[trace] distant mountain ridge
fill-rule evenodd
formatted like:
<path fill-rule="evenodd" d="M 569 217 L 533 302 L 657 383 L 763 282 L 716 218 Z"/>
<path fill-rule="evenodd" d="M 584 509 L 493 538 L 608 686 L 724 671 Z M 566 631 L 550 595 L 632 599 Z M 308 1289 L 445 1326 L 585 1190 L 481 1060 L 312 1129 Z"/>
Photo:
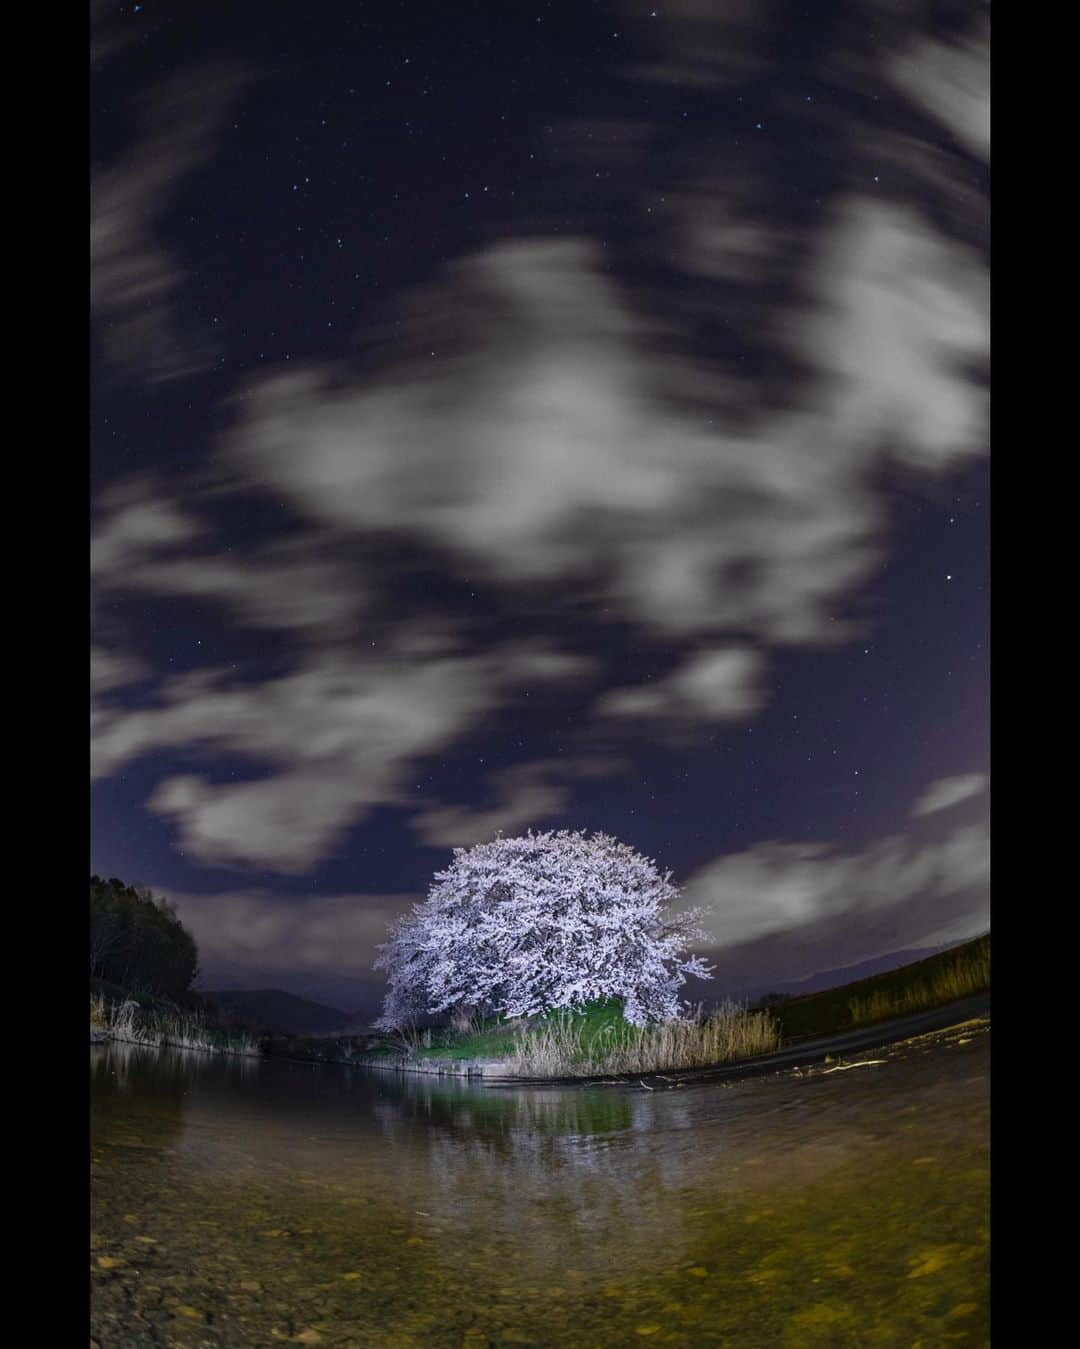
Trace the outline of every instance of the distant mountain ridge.
<path fill-rule="evenodd" d="M 819 972 L 793 985 L 791 991 L 809 992 L 850 983 L 922 960 L 951 948 L 957 943 L 946 943 L 939 945 L 895 951 L 848 966 Z"/>
<path fill-rule="evenodd" d="M 916 962 L 948 949 L 957 943 L 948 943 L 941 945 L 900 950 L 862 961 L 852 965 L 820 971 L 798 980 L 776 981 L 765 987 L 754 990 L 751 996 L 759 998 L 769 993 L 785 993 L 795 997 L 848 984 Z"/>
<path fill-rule="evenodd" d="M 200 991 L 200 996 L 206 1001 L 214 1004 L 221 1016 L 258 1030 L 297 1035 L 318 1035 L 340 1031 L 364 1019 L 358 1014 L 349 1013 L 276 989 L 253 990 L 214 990 Z"/>
<path fill-rule="evenodd" d="M 366 1034 L 370 1029 L 373 1013 L 349 1013 L 276 989 L 200 991 L 200 996 L 217 1007 L 221 1016 L 253 1029 L 291 1035 Z M 948 949 L 957 943 L 899 950 L 847 966 L 820 971 L 797 980 L 778 980 L 753 984 L 734 993 L 739 1001 L 755 1001 L 771 993 L 781 993 L 796 997 L 844 985 L 924 959 Z"/>

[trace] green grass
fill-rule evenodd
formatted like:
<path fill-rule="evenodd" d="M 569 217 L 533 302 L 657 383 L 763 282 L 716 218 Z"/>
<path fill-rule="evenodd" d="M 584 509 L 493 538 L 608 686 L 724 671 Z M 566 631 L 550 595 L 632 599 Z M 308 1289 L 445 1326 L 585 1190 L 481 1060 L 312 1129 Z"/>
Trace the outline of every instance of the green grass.
<path fill-rule="evenodd" d="M 416 1054 L 421 1057 L 457 1060 L 484 1058 L 503 1060 L 513 1055 L 523 1033 L 550 1026 L 561 1014 L 554 1011 L 541 1016 L 526 1019 L 508 1019 L 500 1016 L 472 1022 L 468 1030 L 456 1029 L 452 1026 L 430 1028 L 429 1035 L 422 1031 L 412 1033 Z M 588 1052 L 599 1036 L 609 1036 L 615 1027 L 623 1025 L 622 1006 L 618 999 L 591 1003 L 575 1015 L 578 1032 L 583 1048 Z"/>
<path fill-rule="evenodd" d="M 498 1017 L 485 1022 L 481 1029 L 463 1033 L 454 1031 L 451 1027 L 431 1028 L 428 1038 L 420 1031 L 416 1054 L 421 1057 L 446 1059 L 455 1061 L 480 1058 L 503 1059 L 512 1051 L 516 1038 L 515 1024 Z"/>
<path fill-rule="evenodd" d="M 788 1001 L 770 1009 L 779 1022 L 783 1041 L 850 1030 L 857 1026 L 945 1004 L 990 988 L 990 937 L 989 933 L 959 946 L 888 972 Z"/>
<path fill-rule="evenodd" d="M 574 1013 L 561 1009 L 527 1019 L 456 1019 L 452 1025 L 411 1029 L 362 1046 L 339 1045 L 340 1054 L 328 1052 L 323 1041 L 315 1057 L 344 1061 L 410 1057 L 454 1061 L 485 1059 L 507 1062 L 517 1075 L 538 1077 L 597 1076 L 705 1066 L 764 1055 L 803 1038 L 837 1033 L 862 1025 L 953 1002 L 990 988 L 990 938 L 988 934 L 962 945 L 889 972 L 753 1011 L 729 1002 L 706 1017 L 700 1012 L 683 1020 L 636 1029 L 623 1020 L 620 1000 L 597 1001 Z"/>
<path fill-rule="evenodd" d="M 620 1000 L 596 1001 L 575 1012 L 563 1008 L 528 1019 L 508 1020 L 500 1017 L 443 1027 L 413 1030 L 398 1037 L 399 1052 L 407 1046 L 417 1058 L 450 1060 L 493 1059 L 507 1062 L 516 1075 L 537 1077 L 592 1076 L 691 1067 L 753 1056 L 777 1048 L 777 1032 L 771 1013 L 749 1013 L 732 1003 L 707 1016 L 699 1015 L 640 1028 L 629 1025 L 623 1018 Z"/>
<path fill-rule="evenodd" d="M 990 984 L 990 935 L 986 934 L 959 946 L 888 972 L 797 998 L 768 1009 L 767 1018 L 760 1013 L 737 1015 L 742 1009 L 723 1008 L 724 1029 L 716 1022 L 709 1033 L 665 1031 L 666 1041 L 652 1028 L 647 1042 L 623 1021 L 618 1000 L 590 1004 L 568 1021 L 566 1012 L 552 1012 L 524 1023 L 492 1018 L 463 1030 L 446 1027 L 412 1032 L 409 1038 L 418 1057 L 458 1060 L 483 1058 L 532 1063 L 537 1076 L 545 1075 L 541 1065 L 549 1061 L 551 1075 L 573 1075 L 575 1065 L 587 1064 L 595 1072 L 646 1071 L 636 1065 L 648 1062 L 659 1068 L 728 1061 L 768 1052 L 794 1040 L 833 1033 L 941 1005 L 984 991 Z M 713 1048 L 719 1052 L 709 1061 L 701 1056 Z M 658 1061 L 664 1052 L 672 1057 L 665 1064 Z"/>

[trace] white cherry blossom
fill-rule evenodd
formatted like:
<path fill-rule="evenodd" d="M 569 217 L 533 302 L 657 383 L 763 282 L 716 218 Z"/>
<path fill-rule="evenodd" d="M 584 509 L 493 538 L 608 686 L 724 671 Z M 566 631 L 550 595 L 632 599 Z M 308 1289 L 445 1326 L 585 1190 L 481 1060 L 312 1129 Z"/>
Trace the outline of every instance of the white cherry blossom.
<path fill-rule="evenodd" d="M 700 908 L 674 915 L 668 911 L 680 894 L 669 873 L 661 874 L 654 863 L 607 834 L 565 830 L 505 838 L 455 851 L 452 865 L 436 874 L 429 896 L 395 925 L 375 964 L 390 976 L 380 1028 L 396 1028 L 418 1016 L 467 1007 L 516 1018 L 559 1008 L 578 1008 L 597 999 L 622 998 L 625 1018 L 634 1024 L 677 1017 L 687 1010 L 676 994 L 688 975 L 709 978 L 710 970 L 700 957 L 685 955 L 689 943 L 705 936 L 696 925 L 705 912 Z"/>

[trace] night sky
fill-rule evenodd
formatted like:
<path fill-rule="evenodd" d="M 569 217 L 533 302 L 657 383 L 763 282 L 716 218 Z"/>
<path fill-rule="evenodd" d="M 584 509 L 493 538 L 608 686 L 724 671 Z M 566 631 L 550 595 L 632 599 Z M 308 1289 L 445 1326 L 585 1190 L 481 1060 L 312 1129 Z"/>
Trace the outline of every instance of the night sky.
<path fill-rule="evenodd" d="M 366 1014 L 379 1000 L 373 946 L 458 846 L 533 827 L 607 830 L 672 870 L 688 902 L 712 902 L 716 996 L 971 935 L 988 928 L 988 8 L 978 4 L 590 3 L 152 3 L 92 7 L 92 869 L 170 896 L 200 945 L 203 987 L 279 987 Z"/>

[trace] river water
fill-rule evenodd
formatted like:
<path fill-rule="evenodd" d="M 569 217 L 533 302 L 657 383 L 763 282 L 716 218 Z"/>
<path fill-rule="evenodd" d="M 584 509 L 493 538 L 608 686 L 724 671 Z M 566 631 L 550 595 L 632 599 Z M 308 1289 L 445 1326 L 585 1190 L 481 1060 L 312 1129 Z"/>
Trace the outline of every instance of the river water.
<path fill-rule="evenodd" d="M 980 1021 L 813 1069 L 730 1083 L 500 1088 L 362 1069 L 151 1050 L 119 1044 L 91 1047 L 92 1334 L 100 1346 L 313 1344 L 385 1347 L 585 1346 L 735 1346 L 739 1348 L 988 1345 L 989 1023 Z"/>

